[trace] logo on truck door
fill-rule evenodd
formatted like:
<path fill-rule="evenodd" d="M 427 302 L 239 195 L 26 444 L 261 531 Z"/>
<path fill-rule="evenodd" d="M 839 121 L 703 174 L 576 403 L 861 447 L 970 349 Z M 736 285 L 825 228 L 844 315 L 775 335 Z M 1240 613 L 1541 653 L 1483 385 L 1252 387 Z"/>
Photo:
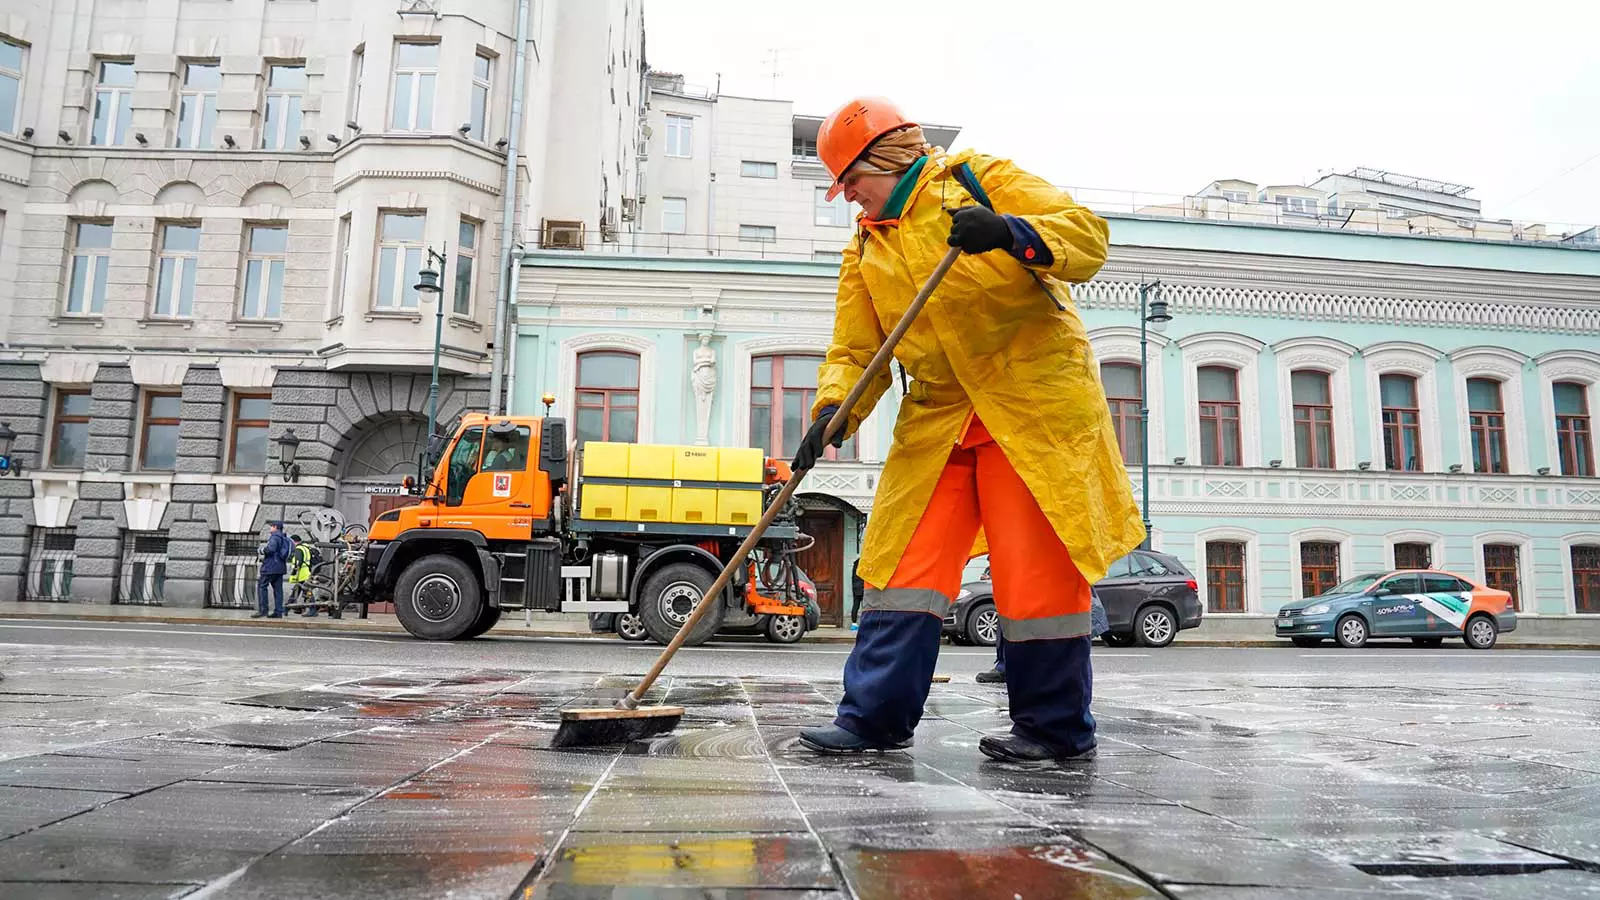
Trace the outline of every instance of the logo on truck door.
<path fill-rule="evenodd" d="M 511 473 L 495 473 L 493 476 L 493 497 L 509 497 L 511 492 Z"/>

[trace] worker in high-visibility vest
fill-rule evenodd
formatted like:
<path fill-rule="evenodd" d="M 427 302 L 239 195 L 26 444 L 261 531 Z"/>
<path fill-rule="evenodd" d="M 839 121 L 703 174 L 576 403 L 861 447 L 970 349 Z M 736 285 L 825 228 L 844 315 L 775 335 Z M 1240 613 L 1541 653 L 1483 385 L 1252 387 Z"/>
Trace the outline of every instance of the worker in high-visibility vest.
<path fill-rule="evenodd" d="M 289 559 L 287 579 L 290 586 L 291 603 L 305 603 L 313 600 L 309 584 L 312 572 L 312 547 L 299 536 L 295 535 L 291 538 L 293 545 Z M 307 617 L 316 617 L 317 608 L 312 606 L 301 611 L 301 615 Z"/>

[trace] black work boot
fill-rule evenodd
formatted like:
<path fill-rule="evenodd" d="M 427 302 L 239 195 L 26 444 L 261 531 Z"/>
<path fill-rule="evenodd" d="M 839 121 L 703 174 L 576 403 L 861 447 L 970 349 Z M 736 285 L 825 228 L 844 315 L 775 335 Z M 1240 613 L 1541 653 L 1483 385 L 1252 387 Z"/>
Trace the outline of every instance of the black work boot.
<path fill-rule="evenodd" d="M 980 739 L 979 749 L 987 756 L 998 761 L 1018 763 L 1069 762 L 1085 762 L 1093 760 L 1096 755 L 1096 748 L 1092 746 L 1081 753 L 1060 753 L 1045 745 L 1015 734 L 987 735 Z"/>
<path fill-rule="evenodd" d="M 836 724 L 820 727 L 801 729 L 799 740 L 802 745 L 816 752 L 827 754 L 843 754 L 906 749 L 911 746 L 911 741 L 883 744 L 876 743 L 863 738 Z"/>
<path fill-rule="evenodd" d="M 991 684 L 1004 684 L 1006 681 L 1006 676 L 1004 672 L 998 669 L 992 669 L 975 675 L 975 680 L 978 683 Z"/>

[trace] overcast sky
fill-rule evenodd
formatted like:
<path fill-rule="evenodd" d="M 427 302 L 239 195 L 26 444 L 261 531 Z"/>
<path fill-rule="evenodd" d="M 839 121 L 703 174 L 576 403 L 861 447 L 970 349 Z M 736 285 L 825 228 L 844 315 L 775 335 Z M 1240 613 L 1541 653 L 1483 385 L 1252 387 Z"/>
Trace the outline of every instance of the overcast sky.
<path fill-rule="evenodd" d="M 915 3 L 860 0 L 646 0 L 647 58 L 653 68 L 684 73 L 689 83 L 711 87 L 720 71 L 722 93 L 793 100 L 799 113 L 823 115 L 854 94 L 878 93 L 896 99 L 912 118 L 964 127 L 957 145 L 1007 157 L 1061 185 L 1171 194 L 1193 193 L 1216 178 L 1236 177 L 1264 184 L 1309 182 L 1322 172 L 1364 166 L 1473 186 L 1486 216 L 1558 223 L 1600 223 L 1600 3 L 1595 0 L 1385 0 L 1107 0 L 1094 4 L 1068 0 L 919 0 Z M 778 51 L 776 86 L 772 77 L 772 50 Z"/>

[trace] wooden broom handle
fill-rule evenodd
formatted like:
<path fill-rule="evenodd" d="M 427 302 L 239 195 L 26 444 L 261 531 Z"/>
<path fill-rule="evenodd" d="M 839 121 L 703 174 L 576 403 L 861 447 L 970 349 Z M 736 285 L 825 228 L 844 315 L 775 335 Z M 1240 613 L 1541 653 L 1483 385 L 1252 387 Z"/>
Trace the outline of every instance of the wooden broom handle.
<path fill-rule="evenodd" d="M 763 537 L 764 533 L 787 504 L 809 470 L 803 470 L 794 473 L 725 566 L 718 577 L 636 688 L 616 703 L 617 708 L 636 709 L 642 698 L 687 639 L 689 634 L 714 603 L 718 603 L 733 574 Z M 888 335 L 832 417 L 825 432 L 823 444 L 827 444 L 845 428 L 852 409 L 869 388 L 875 376 L 886 369 L 897 345 L 919 314 L 932 294 L 961 253 L 960 248 L 950 247 L 894 328 Z"/>

